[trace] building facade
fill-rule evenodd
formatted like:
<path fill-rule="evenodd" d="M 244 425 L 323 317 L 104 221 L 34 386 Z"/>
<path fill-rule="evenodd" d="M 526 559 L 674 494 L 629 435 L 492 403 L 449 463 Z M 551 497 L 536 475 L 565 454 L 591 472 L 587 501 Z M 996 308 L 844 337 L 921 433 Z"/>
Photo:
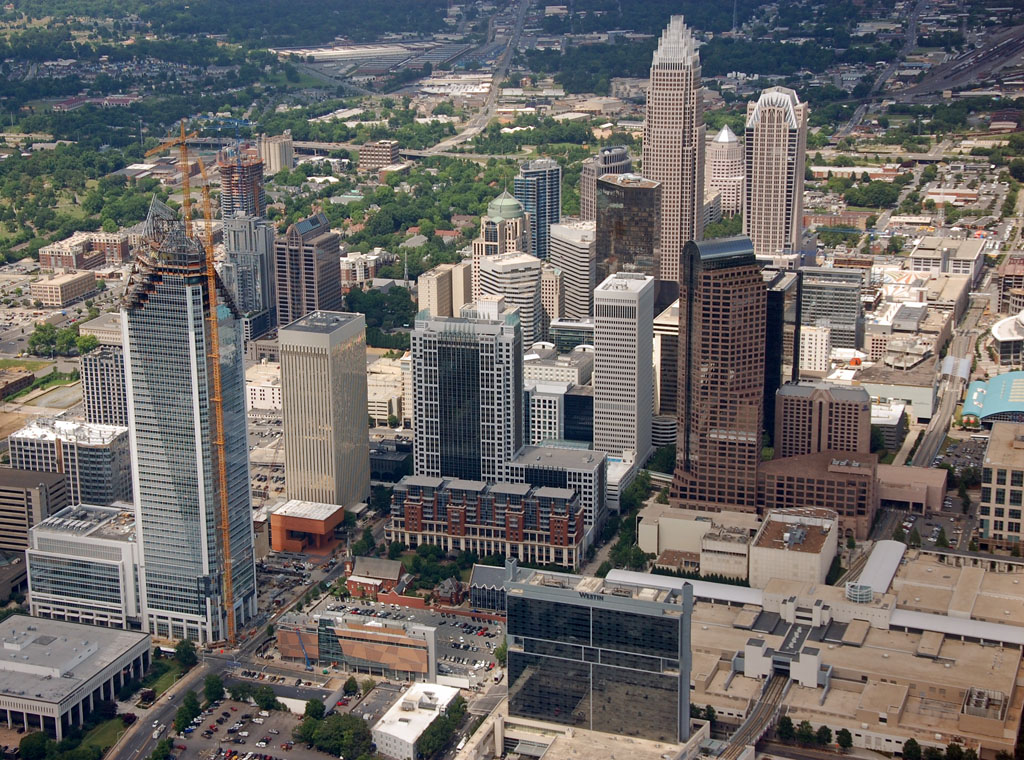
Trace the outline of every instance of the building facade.
<path fill-rule="evenodd" d="M 597 179 L 596 268 L 597 283 L 602 282 L 609 276 L 618 272 L 636 272 L 661 280 L 661 183 L 632 174 L 621 174 Z"/>
<path fill-rule="evenodd" d="M 502 298 L 482 300 L 464 309 L 458 318 L 417 318 L 411 339 L 414 420 L 414 470 L 417 475 L 493 481 L 504 479 L 507 464 L 523 444 L 523 340 L 518 311 L 507 307 Z"/>
<path fill-rule="evenodd" d="M 871 398 L 863 388 L 819 383 L 786 383 L 778 391 L 776 397 L 774 448 L 776 458 L 797 456 L 825 451 L 860 453 L 870 453 L 871 435 Z"/>
<path fill-rule="evenodd" d="M 82 356 L 80 371 L 83 403 L 86 421 L 93 424 L 110 425 L 127 427 L 128 421 L 123 351 L 120 346 L 102 345 Z"/>
<path fill-rule="evenodd" d="M 259 216 L 250 215 L 240 216 L 224 216 L 224 244 L 226 259 L 222 271 L 226 283 L 243 318 L 244 342 L 260 337 L 277 326 L 276 314 L 277 306 L 275 267 L 275 237 L 273 224 Z"/>
<path fill-rule="evenodd" d="M 800 249 L 803 220 L 803 194 L 808 110 L 793 90 L 782 87 L 772 87 L 763 91 L 756 103 L 748 103 L 744 145 L 746 176 L 744 195 L 743 232 L 752 239 L 756 256 L 769 256 L 797 253 Z"/>
<path fill-rule="evenodd" d="M 472 299 L 477 300 L 481 294 L 480 287 L 480 268 L 483 258 L 515 252 L 529 254 L 532 250 L 530 238 L 530 215 L 526 212 L 522 203 L 506 191 L 490 202 L 486 214 L 481 218 L 480 233 L 472 245 Z M 458 313 L 453 307 L 453 316 Z"/>
<path fill-rule="evenodd" d="M 542 259 L 548 259 L 550 247 L 550 225 L 560 223 L 561 215 L 561 188 L 562 172 L 561 167 L 554 159 L 542 158 L 528 161 L 520 165 L 519 173 L 513 180 L 514 194 L 529 216 L 530 236 L 531 240 L 530 253 Z"/>
<path fill-rule="evenodd" d="M 781 384 L 798 379 L 797 369 L 801 354 L 800 300 L 799 296 L 800 278 L 799 272 L 764 269 L 762 273 L 766 286 L 765 371 L 763 415 L 764 430 L 771 440 L 774 436 L 775 416 L 775 395 Z"/>
<path fill-rule="evenodd" d="M 380 140 L 364 144 L 358 151 L 358 166 L 361 171 L 377 171 L 385 167 L 398 163 L 400 159 L 399 144 L 396 140 Z"/>
<path fill-rule="evenodd" d="M 680 16 L 673 16 L 661 37 L 652 61 L 643 139 L 643 176 L 661 184 L 661 258 L 664 263 L 659 275 L 662 281 L 675 282 L 679 277 L 679 260 L 685 243 L 703 238 L 705 135 L 699 54 L 691 32 Z"/>
<path fill-rule="evenodd" d="M 709 142 L 706 148 L 705 177 L 705 185 L 709 192 L 716 192 L 720 193 L 721 214 L 730 216 L 742 211 L 744 197 L 743 192 L 745 180 L 744 157 L 743 149 L 737 137 L 728 125 L 724 125 L 714 139 Z"/>
<path fill-rule="evenodd" d="M 0 468 L 0 550 L 23 551 L 29 546 L 29 532 L 31 528 L 66 507 L 69 503 L 67 480 L 59 473 L 9 468 Z"/>
<path fill-rule="evenodd" d="M 340 277 L 340 237 L 331 231 L 326 216 L 320 213 L 291 225 L 283 236 L 277 238 L 274 245 L 276 263 L 277 319 L 279 324 L 290 324 L 312 311 L 339 311 L 343 305 Z"/>
<path fill-rule="evenodd" d="M 367 433 L 364 425 L 367 409 L 365 318 L 362 314 L 315 311 L 279 330 L 286 494 L 291 499 L 350 506 L 365 500 L 369 494 L 369 455 Z"/>
<path fill-rule="evenodd" d="M 834 268 L 804 267 L 801 271 L 801 325 L 829 326 L 832 346 L 836 348 L 860 348 L 863 343 L 864 324 L 863 319 L 863 304 L 861 298 L 863 275 L 859 270 Z"/>
<path fill-rule="evenodd" d="M 257 148 L 250 145 L 236 145 L 220 151 L 217 156 L 217 166 L 221 181 L 220 196 L 221 217 L 225 220 L 237 215 L 265 217 L 266 213 L 266 199 L 264 187 L 264 164 Z"/>
<path fill-rule="evenodd" d="M 766 307 L 766 288 L 748 237 L 738 237 L 688 244 L 684 251 L 680 281 L 677 457 L 671 497 L 678 506 L 711 511 L 757 511 L 756 474 L 761 455 Z"/>
<path fill-rule="evenodd" d="M 593 315 L 593 290 L 596 284 L 596 223 L 592 221 L 578 221 L 552 225 L 550 229 L 550 242 L 549 263 L 561 270 L 563 277 L 563 318 L 570 320 L 585 319 Z"/>
<path fill-rule="evenodd" d="M 992 427 L 983 462 L 979 515 L 979 549 L 983 546 L 988 550 L 1018 547 L 1024 538 L 1022 514 L 1024 507 L 1024 425 L 1012 422 L 994 422 Z"/>
<path fill-rule="evenodd" d="M 283 134 L 274 136 L 261 135 L 257 142 L 260 157 L 263 161 L 265 173 L 270 176 L 275 175 L 284 169 L 291 170 L 294 165 L 294 145 L 290 130 L 286 130 Z"/>
<path fill-rule="evenodd" d="M 94 272 L 90 271 L 81 271 L 49 276 L 30 284 L 30 294 L 32 299 L 40 301 L 45 307 L 64 308 L 97 292 L 96 279 Z"/>
<path fill-rule="evenodd" d="M 503 297 L 508 307 L 518 309 L 524 347 L 529 346 L 543 337 L 543 315 L 541 285 L 542 275 L 540 258 L 515 252 L 485 257 L 480 263 L 480 295 Z"/>
<path fill-rule="evenodd" d="M 593 221 L 597 219 L 596 184 L 598 179 L 603 176 L 627 173 L 632 172 L 632 161 L 627 148 L 623 146 L 607 146 L 599 149 L 598 154 L 583 161 L 581 169 L 580 182 L 580 218 L 584 221 Z"/>
<path fill-rule="evenodd" d="M 638 462 L 644 462 L 651 452 L 651 413 L 653 409 L 653 330 L 655 283 L 653 278 L 644 274 L 620 272 L 605 279 L 595 290 L 594 385 L 594 449 L 619 457 L 624 451 L 633 451 Z"/>

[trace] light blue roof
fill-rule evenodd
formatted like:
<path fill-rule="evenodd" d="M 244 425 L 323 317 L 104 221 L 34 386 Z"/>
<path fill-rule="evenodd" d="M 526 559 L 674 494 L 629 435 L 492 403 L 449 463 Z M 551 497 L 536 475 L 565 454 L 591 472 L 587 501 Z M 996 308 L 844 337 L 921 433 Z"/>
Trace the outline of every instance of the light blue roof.
<path fill-rule="evenodd" d="M 998 375 L 986 381 L 976 381 L 971 383 L 968 389 L 962 412 L 964 416 L 973 415 L 980 420 L 1000 414 L 1013 414 L 1024 415 L 1024 371 L 1014 371 Z"/>

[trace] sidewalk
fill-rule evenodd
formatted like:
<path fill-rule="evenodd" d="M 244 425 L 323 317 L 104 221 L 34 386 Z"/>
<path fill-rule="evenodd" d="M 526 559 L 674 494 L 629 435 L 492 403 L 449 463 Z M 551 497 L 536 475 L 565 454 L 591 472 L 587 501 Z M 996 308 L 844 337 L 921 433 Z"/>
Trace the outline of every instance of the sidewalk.
<path fill-rule="evenodd" d="M 895 457 L 892 464 L 898 466 L 904 465 L 920 433 L 926 430 L 926 426 L 914 423 L 909 426 L 908 432 L 902 445 Z"/>

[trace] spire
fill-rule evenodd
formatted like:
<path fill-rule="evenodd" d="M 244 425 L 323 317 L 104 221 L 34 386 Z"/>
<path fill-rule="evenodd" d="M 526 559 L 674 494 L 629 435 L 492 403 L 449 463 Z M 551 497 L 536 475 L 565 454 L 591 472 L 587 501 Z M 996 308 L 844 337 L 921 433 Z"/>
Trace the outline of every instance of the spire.
<path fill-rule="evenodd" d="M 719 143 L 737 143 L 738 139 L 734 132 L 731 129 L 727 123 L 714 138 L 714 142 Z"/>
<path fill-rule="evenodd" d="M 680 63 L 696 65 L 698 63 L 697 48 L 690 29 L 685 25 L 682 15 L 674 15 L 670 20 L 659 41 L 658 47 L 653 56 L 652 66 L 669 63 Z"/>

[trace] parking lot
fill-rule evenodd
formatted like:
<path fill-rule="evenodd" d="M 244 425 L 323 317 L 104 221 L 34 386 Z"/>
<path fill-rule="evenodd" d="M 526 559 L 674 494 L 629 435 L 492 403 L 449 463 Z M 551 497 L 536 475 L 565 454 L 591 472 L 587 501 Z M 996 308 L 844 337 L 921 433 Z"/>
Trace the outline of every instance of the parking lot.
<path fill-rule="evenodd" d="M 932 466 L 938 466 L 943 463 L 951 465 L 956 476 L 960 476 L 966 468 L 981 468 L 987 446 L 987 440 L 971 438 L 959 442 L 950 444 L 943 453 L 939 454 L 932 462 Z"/>
<path fill-rule="evenodd" d="M 299 717 L 288 712 L 272 711 L 266 716 L 260 716 L 258 708 L 245 703 L 225 701 L 209 714 L 205 714 L 199 727 L 186 736 L 172 736 L 180 760 L 205 758 L 227 757 L 231 751 L 237 752 L 240 758 L 251 752 L 269 756 L 278 760 L 323 760 L 327 755 L 317 750 L 298 744 L 286 749 L 281 746 L 292 741 L 292 731 L 299 722 Z M 258 746 L 265 739 L 269 739 L 265 747 Z M 263 724 L 256 724 L 252 720 L 262 720 Z M 234 728 L 238 723 L 242 723 L 242 727 Z M 223 722 L 218 725 L 215 721 L 219 719 Z M 216 731 L 210 730 L 211 726 L 216 727 Z"/>

